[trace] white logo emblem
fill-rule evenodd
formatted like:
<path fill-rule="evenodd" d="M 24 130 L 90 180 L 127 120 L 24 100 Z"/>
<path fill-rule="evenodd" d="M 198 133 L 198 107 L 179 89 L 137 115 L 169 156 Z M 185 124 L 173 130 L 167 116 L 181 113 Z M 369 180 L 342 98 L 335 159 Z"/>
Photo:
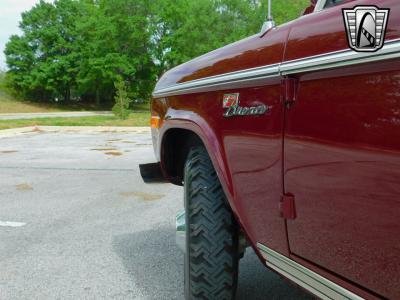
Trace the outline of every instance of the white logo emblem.
<path fill-rule="evenodd" d="M 374 52 L 382 48 L 384 44 L 384 42 L 390 9 L 380 9 L 375 6 L 357 6 L 352 9 L 343 9 L 343 15 L 346 27 L 348 40 L 350 48 L 359 52 Z"/>

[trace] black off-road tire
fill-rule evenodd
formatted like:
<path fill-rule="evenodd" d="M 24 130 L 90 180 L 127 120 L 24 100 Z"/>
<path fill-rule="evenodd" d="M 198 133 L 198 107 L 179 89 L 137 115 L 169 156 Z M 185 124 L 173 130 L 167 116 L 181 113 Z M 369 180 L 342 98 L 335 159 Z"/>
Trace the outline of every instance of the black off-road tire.
<path fill-rule="evenodd" d="M 224 299 L 228 300 L 234 299 L 237 287 L 239 252 L 238 240 L 239 234 L 238 226 L 234 218 L 208 154 L 205 148 L 199 146 L 191 149 L 186 162 L 184 172 L 185 209 L 186 213 L 186 242 L 185 265 L 185 296 L 186 300 L 199 299 L 215 300 Z"/>

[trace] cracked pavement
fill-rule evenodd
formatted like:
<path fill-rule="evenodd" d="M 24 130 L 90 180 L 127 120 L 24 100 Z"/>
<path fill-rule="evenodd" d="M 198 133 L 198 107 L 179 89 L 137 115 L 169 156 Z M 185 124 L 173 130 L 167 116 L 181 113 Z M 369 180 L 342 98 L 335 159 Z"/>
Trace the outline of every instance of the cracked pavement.
<path fill-rule="evenodd" d="M 183 255 L 175 245 L 174 216 L 183 205 L 182 188 L 167 184 L 145 185 L 140 178 L 138 164 L 155 161 L 148 129 L 135 132 L 33 132 L 15 136 L 0 138 L 0 220 L 4 226 L 0 226 L 0 299 L 183 299 Z M 248 250 L 240 265 L 238 299 L 312 299 L 305 292 L 290 284 L 262 266 L 252 250 Z"/>

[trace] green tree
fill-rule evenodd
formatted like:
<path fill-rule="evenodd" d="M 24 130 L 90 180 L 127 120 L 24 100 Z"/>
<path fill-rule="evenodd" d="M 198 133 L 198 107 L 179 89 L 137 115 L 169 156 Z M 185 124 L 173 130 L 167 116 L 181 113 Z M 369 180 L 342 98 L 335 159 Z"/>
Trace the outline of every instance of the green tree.
<path fill-rule="evenodd" d="M 134 97 L 149 98 L 154 84 L 153 68 L 154 64 L 149 53 L 149 34 L 147 29 L 148 1 L 144 0 L 131 1 L 121 0 L 102 0 L 95 3 L 86 3 L 88 16 L 79 22 L 79 28 L 81 33 L 79 45 L 82 57 L 78 76 L 81 92 L 86 93 L 94 93 L 98 105 L 102 94 L 104 98 L 111 98 L 115 91 L 113 84 L 119 76 L 128 83 L 129 93 Z"/>
<path fill-rule="evenodd" d="M 112 103 L 116 92 L 115 82 L 122 80 L 126 83 L 126 89 L 130 98 L 150 99 L 156 80 L 168 69 L 210 51 L 259 32 L 266 15 L 266 0 L 65 0 L 56 0 L 52 3 L 41 1 L 29 11 L 22 14 L 21 35 L 15 35 L 10 38 L 5 51 L 8 67 L 7 81 L 11 84 L 12 88 L 27 98 L 45 101 L 61 99 L 67 102 L 73 99 L 84 99 L 94 100 L 97 105 Z M 274 0 L 273 5 L 273 14 L 277 22 L 281 23 L 297 17 L 302 9 L 307 6 L 308 0 Z"/>
<path fill-rule="evenodd" d="M 7 89 L 6 88 L 6 72 L 4 71 L 0 68 L 0 91 L 3 90 Z"/>
<path fill-rule="evenodd" d="M 266 1 L 254 0 L 152 0 L 152 12 L 150 16 L 150 25 L 152 46 L 151 48 L 153 56 L 158 68 L 158 76 L 168 69 L 205 53 L 259 32 L 267 14 Z M 297 18 L 307 6 L 310 0 L 274 0 L 273 5 L 273 15 L 278 24 Z"/>
<path fill-rule="evenodd" d="M 127 119 L 132 111 L 129 108 L 131 101 L 132 103 L 132 99 L 130 99 L 128 95 L 126 83 L 121 79 L 119 79 L 115 84 L 116 92 L 115 99 L 115 103 L 112 109 L 115 115 L 121 119 Z"/>
<path fill-rule="evenodd" d="M 26 38 L 13 35 L 10 39 L 6 46 L 5 53 L 6 57 L 6 61 L 9 68 L 7 75 L 10 81 L 14 90 L 26 96 L 31 97 L 42 90 L 42 88 L 36 85 L 34 80 L 30 74 L 33 68 L 36 57 L 35 56 L 35 50 L 33 46 L 29 44 L 29 42 Z"/>
<path fill-rule="evenodd" d="M 10 69 L 9 73 L 17 89 L 30 96 L 47 97 L 45 98 L 58 97 L 68 102 L 71 97 L 71 90 L 74 85 L 77 72 L 77 56 L 74 47 L 77 34 L 75 26 L 76 20 L 80 18 L 82 14 L 80 7 L 79 2 L 72 0 L 56 1 L 52 4 L 41 1 L 33 8 L 29 11 L 22 14 L 22 20 L 20 27 L 23 33 L 22 37 L 16 36 L 12 36 L 6 47 L 5 53 L 7 58 L 7 63 Z"/>
<path fill-rule="evenodd" d="M 282 24 L 295 19 L 299 17 L 310 4 L 310 0 L 293 0 L 289 1 L 285 0 L 276 0 L 272 2 L 272 14 L 277 24 Z"/>

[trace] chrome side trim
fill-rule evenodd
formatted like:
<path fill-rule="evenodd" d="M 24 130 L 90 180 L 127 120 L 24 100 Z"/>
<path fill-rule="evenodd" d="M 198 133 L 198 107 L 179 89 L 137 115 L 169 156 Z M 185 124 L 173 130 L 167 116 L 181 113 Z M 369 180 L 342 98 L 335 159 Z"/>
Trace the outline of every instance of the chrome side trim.
<path fill-rule="evenodd" d="M 376 53 L 362 53 L 351 50 L 343 50 L 320 55 L 303 58 L 286 62 L 279 64 L 275 64 L 249 69 L 204 78 L 177 84 L 161 89 L 154 91 L 153 96 L 155 98 L 188 93 L 192 93 L 226 89 L 232 88 L 232 84 L 237 83 L 253 82 L 253 81 L 313 71 L 318 71 L 337 68 L 398 58 L 400 58 L 400 39 L 387 41 L 384 47 Z"/>
<path fill-rule="evenodd" d="M 349 291 L 327 279 L 292 260 L 259 243 L 258 242 L 257 247 L 260 250 L 263 257 L 266 261 L 266 265 L 309 291 L 315 295 L 322 299 L 332 299 L 337 300 L 341 299 L 362 300 L 364 299 L 350 291 Z"/>
<path fill-rule="evenodd" d="M 400 40 L 395 40 L 386 42 L 385 46 L 377 52 L 373 53 L 366 53 L 356 52 L 352 50 L 344 50 L 316 56 L 286 62 L 280 65 L 280 72 L 283 76 L 292 74 L 329 69 L 360 64 L 392 59 L 400 57 Z"/>
<path fill-rule="evenodd" d="M 163 89 L 157 90 L 153 93 L 153 97 L 162 97 L 179 94 L 199 91 L 201 89 L 205 87 L 221 86 L 230 84 L 236 82 L 242 82 L 257 79 L 275 77 L 279 76 L 279 63 L 271 65 L 238 71 L 204 78 L 200 79 L 177 84 L 171 86 Z"/>

